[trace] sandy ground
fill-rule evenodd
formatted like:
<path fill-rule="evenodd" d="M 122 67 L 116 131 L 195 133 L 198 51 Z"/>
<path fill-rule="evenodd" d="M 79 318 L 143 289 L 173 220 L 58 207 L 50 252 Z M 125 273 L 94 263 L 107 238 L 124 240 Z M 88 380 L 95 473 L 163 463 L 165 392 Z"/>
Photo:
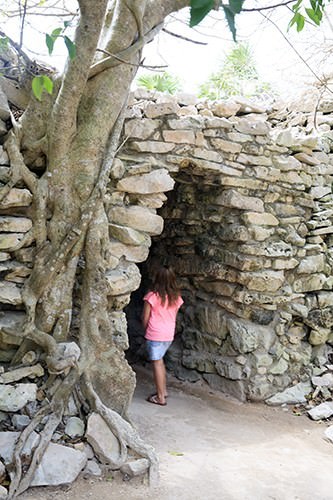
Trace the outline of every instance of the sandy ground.
<path fill-rule="evenodd" d="M 144 500 L 333 500 L 333 445 L 323 439 L 325 429 L 328 423 L 315 423 L 305 416 L 295 416 L 290 408 L 272 408 L 259 404 L 240 403 L 208 390 L 200 385 L 181 383 L 169 377 L 170 387 L 167 407 L 162 407 L 145 402 L 145 398 L 153 388 L 151 377 L 144 368 L 137 371 L 138 383 L 130 414 L 142 437 L 154 446 L 159 455 L 161 480 L 158 489 L 149 489 L 144 478 L 136 478 L 124 483 L 119 472 L 107 474 L 103 479 L 80 478 L 72 485 L 54 488 L 35 488 L 20 496 L 20 500 L 83 500 L 87 499 Z"/>

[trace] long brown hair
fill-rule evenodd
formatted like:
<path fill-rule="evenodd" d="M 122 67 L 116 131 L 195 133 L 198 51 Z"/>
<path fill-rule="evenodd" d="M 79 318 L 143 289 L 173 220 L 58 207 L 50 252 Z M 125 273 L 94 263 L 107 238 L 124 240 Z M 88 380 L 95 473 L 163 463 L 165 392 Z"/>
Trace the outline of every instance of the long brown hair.
<path fill-rule="evenodd" d="M 155 274 L 153 279 L 152 290 L 157 293 L 158 293 L 161 298 L 162 305 L 164 305 L 167 300 L 169 305 L 173 305 L 177 300 L 180 294 L 180 292 L 176 280 L 176 276 L 172 268 L 167 266 L 163 266 L 158 269 Z"/>

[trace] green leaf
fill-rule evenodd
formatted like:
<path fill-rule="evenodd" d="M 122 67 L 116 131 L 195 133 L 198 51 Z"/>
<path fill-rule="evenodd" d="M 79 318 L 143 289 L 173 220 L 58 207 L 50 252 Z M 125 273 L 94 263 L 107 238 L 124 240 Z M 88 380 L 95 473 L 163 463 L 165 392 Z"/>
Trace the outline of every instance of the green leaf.
<path fill-rule="evenodd" d="M 175 456 L 184 456 L 184 453 L 175 451 L 168 451 L 169 454 Z"/>
<path fill-rule="evenodd" d="M 58 36 L 62 33 L 63 29 L 64 28 L 59 27 L 61 28 L 57 28 L 52 31 L 51 36 L 51 37 L 55 39 L 55 38 L 60 37 Z"/>
<path fill-rule="evenodd" d="M 54 45 L 54 38 L 48 34 L 46 34 L 46 44 L 48 49 L 49 55 L 51 55 L 53 51 Z"/>
<path fill-rule="evenodd" d="M 244 1 L 245 0 L 229 0 L 229 5 L 230 9 L 234 14 L 238 14 L 241 12 Z"/>
<path fill-rule="evenodd" d="M 303 31 L 301 30 L 304 28 L 305 20 L 304 16 L 299 13 L 296 14 L 296 18 L 297 32 Z"/>
<path fill-rule="evenodd" d="M 32 89 L 33 93 L 37 100 L 41 101 L 41 98 L 44 85 L 43 84 L 43 76 L 37 76 L 33 78 L 32 83 Z"/>
<path fill-rule="evenodd" d="M 76 47 L 74 43 L 66 36 L 64 38 L 65 44 L 67 48 L 69 55 L 69 56 L 71 60 L 75 58 L 76 54 Z"/>
<path fill-rule="evenodd" d="M 70 26 L 71 26 L 71 21 L 64 21 L 64 27 L 65 29 Z"/>
<path fill-rule="evenodd" d="M 233 37 L 233 39 L 236 43 L 236 32 L 235 19 L 235 15 L 230 9 L 228 6 L 222 6 L 224 11 L 224 12 L 228 25 Z"/>
<path fill-rule="evenodd" d="M 214 6 L 214 0 L 191 0 L 190 19 L 190 27 L 193 27 L 199 24 L 206 16 L 212 9 Z"/>
<path fill-rule="evenodd" d="M 43 86 L 47 92 L 51 95 L 53 91 L 53 82 L 48 76 L 44 75 L 42 75 L 42 82 Z"/>
<path fill-rule="evenodd" d="M 319 11 L 317 11 L 317 14 L 313 9 L 307 8 L 305 10 L 308 16 L 311 20 L 315 22 L 315 24 L 319 25 L 321 21 L 321 12 Z"/>
<path fill-rule="evenodd" d="M 295 12 L 298 12 L 300 10 L 301 6 L 303 0 L 299 0 L 292 6 L 292 10 Z"/>

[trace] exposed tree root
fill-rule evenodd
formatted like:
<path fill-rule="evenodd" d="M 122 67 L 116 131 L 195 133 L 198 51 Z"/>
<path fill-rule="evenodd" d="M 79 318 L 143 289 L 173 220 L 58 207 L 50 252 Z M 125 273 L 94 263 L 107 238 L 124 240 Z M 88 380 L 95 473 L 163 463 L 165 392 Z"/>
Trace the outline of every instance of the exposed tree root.
<path fill-rule="evenodd" d="M 149 484 L 152 486 L 157 486 L 159 479 L 158 459 L 153 447 L 146 444 L 141 438 L 133 426 L 125 420 L 116 412 L 105 406 L 93 388 L 86 373 L 83 378 L 84 388 L 88 400 L 92 409 L 94 409 L 105 421 L 111 430 L 118 439 L 120 444 L 121 450 L 118 466 L 124 464 L 127 458 L 127 448 L 131 449 L 142 457 L 147 458 L 149 462 Z"/>

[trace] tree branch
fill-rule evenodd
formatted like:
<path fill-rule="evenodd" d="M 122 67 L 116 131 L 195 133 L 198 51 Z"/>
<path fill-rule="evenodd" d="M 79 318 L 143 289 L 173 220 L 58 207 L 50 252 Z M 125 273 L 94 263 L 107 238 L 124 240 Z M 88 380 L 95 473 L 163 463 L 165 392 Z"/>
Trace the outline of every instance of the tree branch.
<path fill-rule="evenodd" d="M 71 60 L 69 58 L 66 72 L 53 109 L 50 128 L 50 137 L 49 149 L 59 158 L 68 152 L 69 146 L 76 128 L 76 118 L 78 106 L 86 85 L 89 68 L 93 60 L 102 28 L 107 4 L 107 0 L 95 0 L 94 8 L 91 7 L 91 3 L 87 0 L 79 0 L 81 15 L 75 38 L 75 45 L 77 50 L 75 58 Z M 95 15 L 97 11 L 100 15 Z M 52 156 L 51 160 L 55 160 Z"/>

